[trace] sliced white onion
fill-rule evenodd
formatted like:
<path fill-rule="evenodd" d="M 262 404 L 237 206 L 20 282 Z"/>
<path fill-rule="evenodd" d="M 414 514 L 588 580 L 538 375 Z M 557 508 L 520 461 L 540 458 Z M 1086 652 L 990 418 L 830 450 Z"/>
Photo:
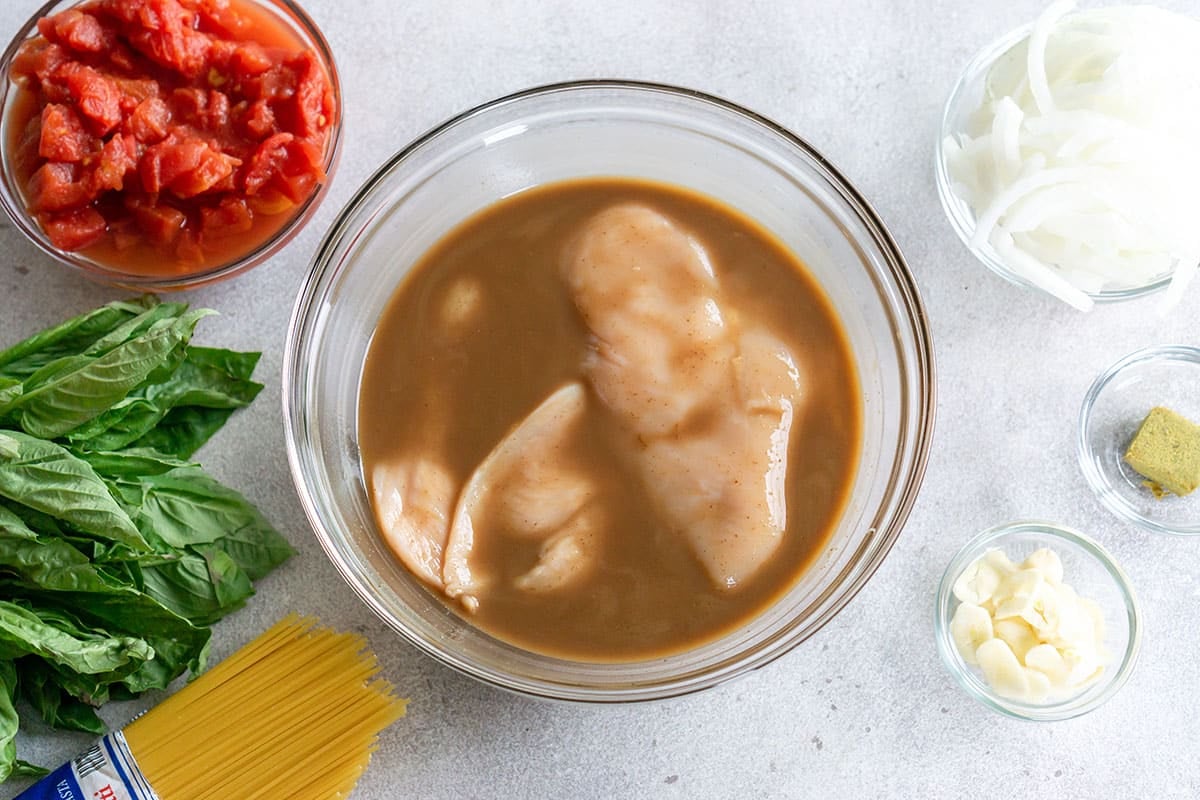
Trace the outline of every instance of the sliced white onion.
<path fill-rule="evenodd" d="M 1139 287 L 1171 276 L 1164 301 L 1177 304 L 1200 259 L 1200 20 L 1148 6 L 1121 6 L 1071 13 L 1073 0 L 1054 0 L 1035 23 L 1027 40 L 996 61 L 985 80 L 985 96 L 964 130 L 947 138 L 942 149 L 955 192 L 970 206 L 977 220 L 971 243 L 976 248 L 990 244 L 1015 274 L 1080 309 L 1092 306 L 1088 294 Z"/>

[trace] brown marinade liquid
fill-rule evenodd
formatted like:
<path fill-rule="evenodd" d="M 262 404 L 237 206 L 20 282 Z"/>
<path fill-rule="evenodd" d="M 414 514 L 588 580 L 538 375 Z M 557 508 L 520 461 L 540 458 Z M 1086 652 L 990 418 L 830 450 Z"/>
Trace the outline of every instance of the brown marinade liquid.
<path fill-rule="evenodd" d="M 449 605 L 487 633 L 525 649 L 574 660 L 611 662 L 650 659 L 698 646 L 744 624 L 784 593 L 822 553 L 844 509 L 857 466 L 861 442 L 861 393 L 848 340 L 827 296 L 797 258 L 755 222 L 707 197 L 673 186 L 630 179 L 590 178 L 547 185 L 509 197 L 460 224 L 421 259 L 392 297 L 379 322 L 364 365 L 359 402 L 359 443 L 367 481 L 375 466 L 415 452 L 434 453 L 461 486 L 504 435 L 559 386 L 580 378 L 588 334 L 559 275 L 562 251 L 589 216 L 619 202 L 640 202 L 665 214 L 698 237 L 709 252 L 726 296 L 746 314 L 765 321 L 796 357 L 807 389 L 790 440 L 787 531 L 775 555 L 751 580 L 734 590 L 718 590 L 686 545 L 659 525 L 638 479 L 608 447 L 605 427 L 615 425 L 592 395 L 583 440 L 605 490 L 609 523 L 600 566 L 577 584 L 544 594 L 518 590 L 511 581 L 536 563 L 541 541 L 502 535 L 477 538 L 472 558 L 499 579 L 473 615 Z M 439 333 L 441 304 L 450 286 L 467 278 L 482 288 L 482 303 L 467 335 L 453 339 Z"/>

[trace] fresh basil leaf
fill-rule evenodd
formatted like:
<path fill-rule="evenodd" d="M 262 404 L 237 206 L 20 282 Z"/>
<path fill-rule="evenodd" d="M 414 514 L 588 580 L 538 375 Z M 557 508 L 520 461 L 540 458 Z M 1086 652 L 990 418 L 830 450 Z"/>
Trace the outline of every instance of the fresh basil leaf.
<path fill-rule="evenodd" d="M 154 429 L 132 443 L 134 447 L 152 449 L 182 459 L 188 459 L 221 428 L 236 409 L 216 409 L 191 406 L 172 409 Z"/>
<path fill-rule="evenodd" d="M 189 360 L 198 365 L 213 369 L 231 377 L 244 381 L 249 381 L 261 357 L 261 353 L 253 351 L 236 351 L 227 349 L 198 346 L 191 346 L 189 350 Z"/>
<path fill-rule="evenodd" d="M 44 330 L 0 352 L 0 375 L 23 379 L 55 360 L 68 355 L 82 352 L 92 345 L 101 337 L 112 332 L 116 327 L 159 303 L 151 294 L 138 299 L 111 303 Z"/>
<path fill-rule="evenodd" d="M 154 657 L 154 651 L 142 638 L 130 636 L 110 636 L 78 630 L 67 631 L 68 624 L 62 615 L 46 609 L 33 610 L 6 600 L 0 600 L 0 650 L 9 657 L 32 654 L 84 674 L 111 672 L 136 661 L 146 661 Z"/>
<path fill-rule="evenodd" d="M 249 404 L 264 387 L 242 376 L 258 361 L 258 354 L 241 354 L 207 348 L 189 347 L 182 362 L 170 377 L 162 382 L 145 385 L 109 409 L 68 434 L 68 440 L 85 448 L 95 450 L 117 450 L 130 445 L 151 432 L 172 409 L 195 406 L 204 408 L 233 410 Z"/>
<path fill-rule="evenodd" d="M 13 772 L 16 760 L 16 750 L 15 739 L 19 724 L 19 719 L 13 704 L 17 686 L 17 675 L 15 666 L 11 660 L 0 661 L 0 781 L 6 780 Z"/>
<path fill-rule="evenodd" d="M 91 465 L 98 475 L 111 481 L 123 479 L 134 482 L 143 477 L 161 474 L 181 467 L 198 467 L 196 463 L 179 459 L 148 448 L 127 448 L 117 451 L 81 451 L 75 454 Z"/>
<path fill-rule="evenodd" d="M 197 466 L 189 466 L 154 475 L 145 475 L 138 481 L 136 491 L 128 480 L 117 481 L 117 487 L 125 501 L 135 508 L 133 518 L 145 535 L 157 537 L 178 550 L 192 545 L 211 544 L 226 552 L 251 579 L 257 580 L 294 553 L 292 547 L 270 524 L 257 509 L 239 493 L 217 482 Z"/>
<path fill-rule="evenodd" d="M 44 604 L 55 603 L 60 607 L 74 609 L 82 621 L 107 629 L 134 632 L 148 643 L 155 653 L 153 659 L 143 662 L 118 682 L 134 694 L 151 689 L 163 689 L 187 670 L 197 675 L 204 668 L 211 632 L 208 628 L 197 627 L 181 616 L 168 609 L 148 594 L 129 587 L 111 587 L 109 593 L 61 593 L 38 595 L 38 602 Z"/>
<path fill-rule="evenodd" d="M 102 592 L 108 590 L 108 583 L 88 558 L 65 540 L 39 537 L 25 525 L 23 521 L 7 508 L 0 506 L 0 567 L 17 577 L 24 585 L 54 591 L 71 591 Z"/>
<path fill-rule="evenodd" d="M 116 541 L 138 551 L 145 551 L 150 548 L 129 516 L 118 504 L 91 466 L 59 445 L 18 431 L 0 431 L 0 495 L 65 522 L 77 530 L 95 537 Z"/>
<path fill-rule="evenodd" d="M 25 658 L 16 662 L 19 675 L 19 685 L 21 694 L 51 727 L 100 735 L 105 732 L 106 726 L 96 713 L 93 707 L 73 696 L 54 680 L 53 673 L 37 660 Z"/>
<path fill-rule="evenodd" d="M 182 362 L 182 347 L 190 338 L 198 321 L 213 312 L 203 309 L 185 313 L 177 318 L 159 320 L 137 336 L 97 356 L 75 356 L 64 359 L 65 367 L 56 362 L 29 378 L 20 397 L 4 413 L 15 413 L 22 429 L 33 435 L 45 438 L 55 438 L 73 430 L 113 406 L 148 379 L 162 380 Z"/>
<path fill-rule="evenodd" d="M 216 548 L 208 547 L 182 553 L 177 559 L 170 562 L 143 568 L 146 593 L 166 607 L 197 625 L 211 624 L 241 606 L 254 592 L 249 578 L 228 555 Z"/>
<path fill-rule="evenodd" d="M 0 377 L 0 409 L 11 408 L 23 392 L 23 382 L 14 378 Z"/>
<path fill-rule="evenodd" d="M 252 580 L 257 581 L 295 554 L 295 549 L 278 531 L 258 515 L 258 520 L 230 532 L 212 543 L 212 547 L 220 549 L 230 556 L 233 560 Z"/>
<path fill-rule="evenodd" d="M 15 514 L 32 531 L 38 534 L 53 537 L 64 537 L 69 535 L 57 519 L 50 515 L 0 496 L 0 505 Z"/>
<path fill-rule="evenodd" d="M 39 778 L 49 774 L 49 769 L 35 765 L 20 759 L 16 759 L 9 777 L 26 778 Z"/>
<path fill-rule="evenodd" d="M 98 339 L 81 352 L 85 355 L 94 356 L 103 354 L 116 347 L 140 336 L 155 328 L 174 321 L 186 312 L 188 306 L 183 303 L 159 303 L 151 305 L 134 317 L 122 323 L 106 334 Z"/>

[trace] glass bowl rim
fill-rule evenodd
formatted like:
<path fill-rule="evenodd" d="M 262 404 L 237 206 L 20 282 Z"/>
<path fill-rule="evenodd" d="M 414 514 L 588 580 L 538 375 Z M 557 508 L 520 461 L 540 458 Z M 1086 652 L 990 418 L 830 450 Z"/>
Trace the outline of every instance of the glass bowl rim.
<path fill-rule="evenodd" d="M 908 437 L 897 451 L 906 455 L 893 493 L 885 498 L 879 509 L 891 508 L 889 529 L 878 539 L 870 560 L 846 566 L 859 569 L 852 581 L 833 582 L 826 592 L 837 588 L 841 593 L 815 616 L 807 633 L 773 649 L 757 661 L 749 658 L 755 648 L 742 650 L 731 667 L 729 658 L 714 662 L 699 681 L 688 673 L 663 682 L 629 688 L 590 687 L 532 679 L 514 681 L 502 671 L 475 662 L 409 631 L 358 578 L 328 531 L 307 482 L 304 458 L 308 438 L 301 411 L 303 387 L 295 380 L 281 393 L 289 468 L 304 512 L 328 558 L 351 589 L 386 625 L 427 656 L 485 684 L 539 698 L 601 704 L 651 701 L 695 693 L 772 662 L 818 631 L 859 593 L 890 551 L 908 519 L 924 479 L 936 413 L 936 387 L 932 334 L 916 281 L 891 233 L 859 191 L 805 140 L 770 119 L 724 99 L 699 91 L 657 82 L 598 78 L 537 85 L 481 103 L 432 127 L 388 158 L 358 189 L 333 222 L 312 259 L 308 274 L 296 297 L 286 336 L 282 372 L 285 381 L 298 375 L 300 358 L 320 311 L 315 305 L 346 266 L 332 259 L 341 242 L 361 235 L 350 223 L 372 207 L 370 203 L 392 174 L 428 145 L 471 119 L 528 99 L 561 93 L 609 90 L 660 93 L 715 107 L 784 140 L 805 164 L 816 171 L 852 215 L 864 225 L 887 268 L 886 277 L 896 296 L 894 325 L 910 348 L 913 425 L 903 424 Z"/>
<path fill-rule="evenodd" d="M 344 112 L 340 78 L 331 47 L 321 30 L 296 0 L 244 0 L 252 5 L 273 10 L 288 23 L 294 23 L 312 46 L 327 74 L 336 109 L 336 116 L 324 157 L 325 176 L 293 214 L 275 233 L 248 252 L 203 271 L 180 276 L 149 276 L 139 273 L 126 272 L 54 246 L 26 209 L 19 186 L 10 185 L 7 143 L 0 142 L 3 153 L 0 168 L 0 204 L 8 217 L 29 242 L 57 263 L 102 284 L 139 291 L 171 291 L 195 288 L 234 276 L 264 263 L 290 242 L 313 216 L 327 192 L 340 158 Z M 16 89 L 8 74 L 8 68 L 20 47 L 36 32 L 37 22 L 60 6 L 65 10 L 87 0 L 46 0 L 15 33 L 0 58 L 0 113 L 6 110 L 8 97 Z"/>
<path fill-rule="evenodd" d="M 934 148 L 935 180 L 940 205 L 952 228 L 969 253 L 990 270 L 1010 283 L 1050 296 L 1048 292 L 1010 269 L 990 246 L 979 248 L 972 244 L 975 227 L 974 214 L 954 190 L 945 156 L 944 143 L 948 138 L 960 133 L 952 124 L 966 91 L 978 80 L 986 78 L 986 73 L 996 61 L 1028 38 L 1035 23 L 1029 22 L 1007 32 L 975 51 L 959 74 L 943 107 L 938 136 Z M 1146 296 L 1166 289 L 1172 279 L 1172 273 L 1167 273 L 1138 286 L 1083 293 L 1097 304 L 1116 303 Z"/>
<path fill-rule="evenodd" d="M 1147 346 L 1134 351 L 1119 359 L 1099 374 L 1086 393 L 1081 405 L 1077 425 L 1077 460 L 1089 487 L 1104 507 L 1119 518 L 1156 533 L 1182 537 L 1200 536 L 1200 520 L 1191 525 L 1183 526 L 1161 522 L 1142 515 L 1111 489 L 1111 484 L 1095 463 L 1094 452 L 1089 437 L 1092 413 L 1099 398 L 1117 376 L 1130 367 L 1153 362 L 1185 362 L 1200 368 L 1200 347 L 1178 344 Z"/>
<path fill-rule="evenodd" d="M 1024 519 L 999 524 L 983 530 L 959 548 L 948 564 L 939 583 L 933 608 L 936 646 L 943 664 L 964 692 L 987 707 L 1009 717 L 1034 722 L 1062 721 L 1089 713 L 1102 705 L 1122 688 L 1132 674 L 1140 653 L 1143 624 L 1140 605 L 1128 576 L 1112 555 L 1096 540 L 1070 527 L 1038 519 Z M 1050 704 L 1036 704 L 1000 697 L 981 680 L 975 677 L 958 652 L 949 631 L 954 583 L 965 568 L 992 545 L 1011 535 L 1027 533 L 1052 540 L 1065 541 L 1083 550 L 1109 575 L 1123 600 L 1123 609 L 1128 621 L 1128 642 L 1116 663 L 1114 676 L 1105 680 L 1101 690 L 1085 703 L 1078 703 L 1079 695 Z"/>

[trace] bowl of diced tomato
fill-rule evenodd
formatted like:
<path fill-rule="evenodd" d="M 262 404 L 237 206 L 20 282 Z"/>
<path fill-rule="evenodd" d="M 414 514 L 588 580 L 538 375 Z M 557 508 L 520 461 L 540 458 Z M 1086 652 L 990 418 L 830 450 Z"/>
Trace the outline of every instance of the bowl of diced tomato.
<path fill-rule="evenodd" d="M 103 283 L 149 290 L 179 289 L 224 279 L 265 261 L 287 243 L 315 211 L 338 160 L 342 111 L 337 73 L 327 42 L 310 18 L 292 0 L 58 0 L 44 5 L 17 34 L 2 57 L 0 204 L 35 245 L 62 262 Z"/>

